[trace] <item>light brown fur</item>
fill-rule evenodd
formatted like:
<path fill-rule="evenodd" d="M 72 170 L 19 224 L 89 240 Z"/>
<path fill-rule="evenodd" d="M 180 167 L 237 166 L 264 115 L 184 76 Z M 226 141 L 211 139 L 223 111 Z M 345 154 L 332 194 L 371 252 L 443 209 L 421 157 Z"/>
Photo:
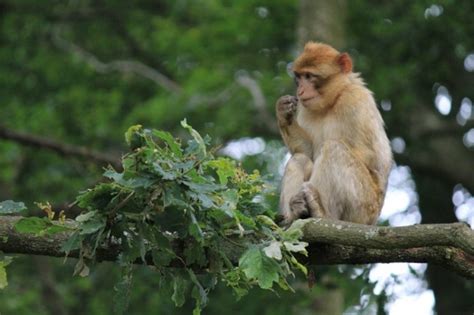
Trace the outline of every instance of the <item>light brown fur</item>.
<path fill-rule="evenodd" d="M 307 216 L 318 217 L 327 217 L 365 224 L 374 224 L 379 216 L 385 194 L 388 176 L 392 163 L 392 156 L 388 140 L 384 130 L 383 122 L 372 95 L 358 74 L 352 72 L 352 61 L 346 53 L 342 54 L 330 46 L 319 43 L 309 42 L 305 47 L 303 52 L 294 62 L 293 69 L 298 79 L 297 98 L 290 96 L 281 96 L 276 105 L 277 117 L 282 137 L 292 156 L 285 169 L 280 200 L 280 213 L 283 217 L 283 224 L 287 225 L 298 218 Z"/>

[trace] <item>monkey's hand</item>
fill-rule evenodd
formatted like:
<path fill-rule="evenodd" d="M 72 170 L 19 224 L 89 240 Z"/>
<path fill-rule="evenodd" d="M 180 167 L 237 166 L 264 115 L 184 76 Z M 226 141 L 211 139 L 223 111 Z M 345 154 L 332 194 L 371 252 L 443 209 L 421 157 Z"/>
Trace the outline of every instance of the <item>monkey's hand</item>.
<path fill-rule="evenodd" d="M 297 108 L 297 97 L 289 95 L 286 95 L 279 98 L 276 104 L 276 111 L 278 122 L 281 126 L 285 126 L 290 125 L 293 121 Z"/>

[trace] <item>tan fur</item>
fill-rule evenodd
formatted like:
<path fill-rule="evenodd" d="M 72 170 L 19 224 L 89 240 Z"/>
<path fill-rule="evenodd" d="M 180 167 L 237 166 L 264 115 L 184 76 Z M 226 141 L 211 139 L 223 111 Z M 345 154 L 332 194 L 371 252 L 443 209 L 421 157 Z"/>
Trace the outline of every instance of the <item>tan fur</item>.
<path fill-rule="evenodd" d="M 287 225 L 297 218 L 308 215 L 315 217 L 320 216 L 366 224 L 374 224 L 378 218 L 383 202 L 388 176 L 392 163 L 392 156 L 382 119 L 372 95 L 358 74 L 352 72 L 352 62 L 347 54 L 343 55 L 328 45 L 310 42 L 306 45 L 302 54 L 295 60 L 293 68 L 297 75 L 302 74 L 299 83 L 298 100 L 290 96 L 281 97 L 276 105 L 278 121 L 283 140 L 293 155 L 285 170 L 280 201 L 280 212 L 284 219 L 283 224 Z M 318 83 L 317 89 L 307 83 L 305 72 L 325 79 L 323 84 Z"/>

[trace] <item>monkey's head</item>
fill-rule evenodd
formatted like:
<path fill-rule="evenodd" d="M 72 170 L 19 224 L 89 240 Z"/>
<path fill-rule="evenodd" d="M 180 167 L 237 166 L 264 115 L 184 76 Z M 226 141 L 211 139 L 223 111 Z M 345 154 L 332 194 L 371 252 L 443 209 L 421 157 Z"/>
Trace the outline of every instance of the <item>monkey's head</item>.
<path fill-rule="evenodd" d="M 325 106 L 322 100 L 331 87 L 330 83 L 335 82 L 335 80 L 352 72 L 352 61 L 350 57 L 347 53 L 341 53 L 329 45 L 313 42 L 309 42 L 305 45 L 303 53 L 293 62 L 293 70 L 297 87 L 297 96 L 301 104 L 306 108 L 315 110 L 320 109 Z"/>

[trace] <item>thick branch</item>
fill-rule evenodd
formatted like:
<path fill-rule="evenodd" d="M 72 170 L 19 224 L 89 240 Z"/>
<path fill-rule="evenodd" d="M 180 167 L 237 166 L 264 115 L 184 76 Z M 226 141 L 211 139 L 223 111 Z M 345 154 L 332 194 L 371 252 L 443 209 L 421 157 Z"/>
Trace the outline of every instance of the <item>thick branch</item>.
<path fill-rule="evenodd" d="M 118 157 L 111 156 L 91 150 L 85 147 L 69 145 L 69 144 L 62 143 L 46 138 L 24 133 L 17 132 L 0 126 L 0 138 L 14 141 L 21 144 L 41 148 L 46 148 L 64 156 L 72 156 L 82 158 L 103 164 L 110 164 L 117 168 L 121 169 L 120 160 Z"/>
<path fill-rule="evenodd" d="M 301 228 L 304 234 L 304 239 L 310 243 L 308 263 L 315 264 L 353 264 L 376 263 L 405 262 L 421 262 L 441 265 L 467 278 L 474 278 L 474 231 L 462 223 L 432 225 L 418 225 L 406 227 L 375 227 L 325 219 L 309 219 L 297 221 L 291 228 Z M 26 234 L 21 234 L 15 231 L 13 225 L 20 217 L 0 217 L 0 252 L 62 257 L 61 244 L 69 237 L 67 233 L 58 234 L 50 236 L 37 236 Z M 97 260 L 102 261 L 107 260 L 112 261 L 116 259 L 119 251 L 115 248 L 104 248 L 97 252 Z M 70 257 L 77 257 L 77 253 L 71 253 Z M 228 248 L 230 252 L 239 250 Z"/>
<path fill-rule="evenodd" d="M 474 231 L 470 229 L 468 225 L 464 223 L 440 224 L 428 224 L 399 227 L 390 227 L 370 226 L 348 222 L 325 219 L 317 218 L 319 219 L 301 220 L 295 223 L 292 228 L 301 228 L 304 235 L 304 239 L 310 243 L 319 242 L 332 244 L 351 245 L 377 249 L 401 249 L 421 247 L 440 246 L 449 246 L 459 248 L 474 257 Z"/>

